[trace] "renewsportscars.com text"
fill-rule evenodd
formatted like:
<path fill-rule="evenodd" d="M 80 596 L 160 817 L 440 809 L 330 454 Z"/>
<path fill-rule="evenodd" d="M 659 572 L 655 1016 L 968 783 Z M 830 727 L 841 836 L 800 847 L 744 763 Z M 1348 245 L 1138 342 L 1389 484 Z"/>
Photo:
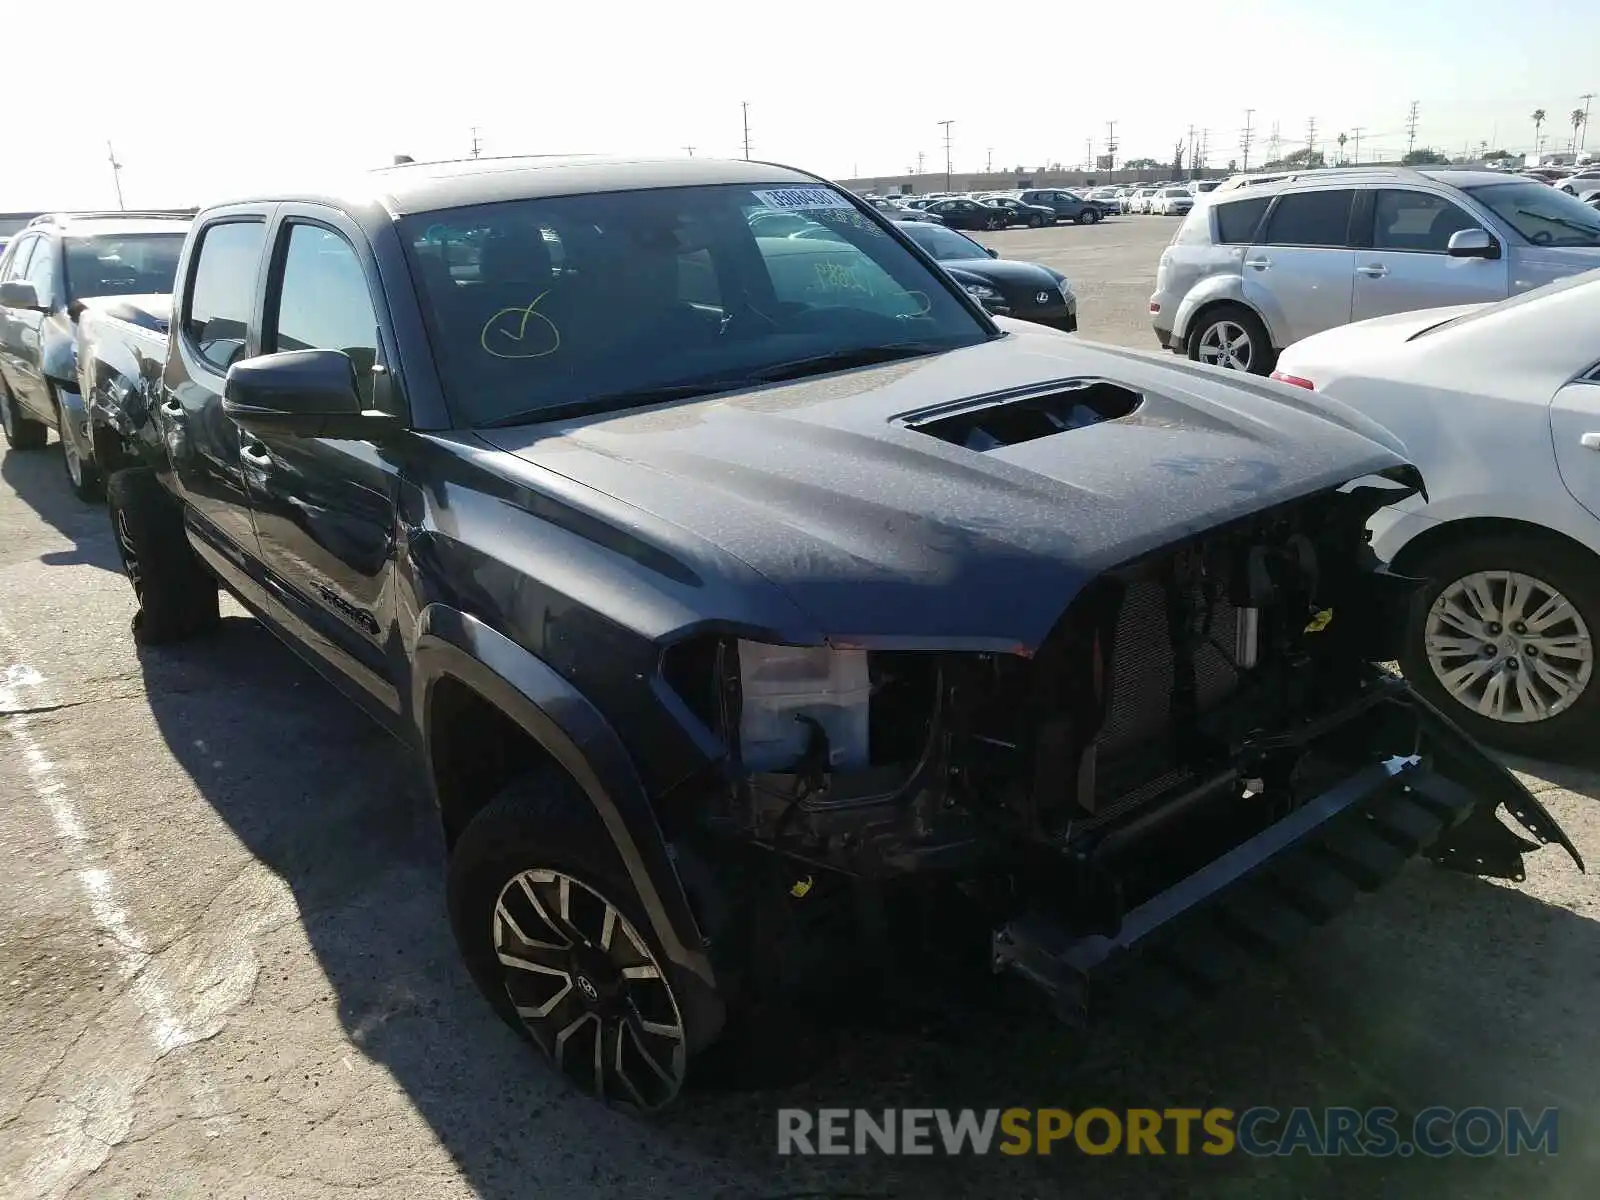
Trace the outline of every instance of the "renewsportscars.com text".
<path fill-rule="evenodd" d="M 1558 1149 L 1558 1110 L 1429 1107 L 1406 1119 L 1395 1108 L 1278 1108 L 1259 1106 L 1237 1111 L 1225 1108 L 1088 1108 L 1075 1112 L 1060 1108 L 958 1109 L 779 1109 L 777 1147 L 779 1155 L 962 1155 L 1079 1153 L 1089 1155 L 1202 1155 L 1424 1157 L 1556 1154 Z"/>

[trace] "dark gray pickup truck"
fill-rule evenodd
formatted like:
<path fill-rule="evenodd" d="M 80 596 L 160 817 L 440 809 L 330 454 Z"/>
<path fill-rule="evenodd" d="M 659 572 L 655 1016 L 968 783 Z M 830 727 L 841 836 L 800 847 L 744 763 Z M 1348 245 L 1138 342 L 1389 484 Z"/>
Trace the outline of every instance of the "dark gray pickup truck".
<path fill-rule="evenodd" d="M 184 245 L 170 335 L 110 322 L 88 373 L 120 441 L 109 506 L 147 643 L 205 633 L 222 585 L 400 740 L 435 794 L 447 844 L 449 914 L 467 966 L 492 1005 L 583 1089 L 644 1110 L 672 1101 L 700 1053 L 815 995 L 891 1004 L 894 984 L 934 997 L 965 970 L 1022 977 L 1074 1023 L 1124 1009 L 1168 1009 L 1293 943 L 1419 855 L 1478 874 L 1520 878 L 1525 851 L 1569 840 L 1524 786 L 1386 670 L 1414 583 L 1382 569 L 1363 533 L 1370 514 L 1424 486 L 1395 439 L 1350 411 L 1275 383 L 1081 343 L 1057 331 L 991 317 L 894 224 L 824 180 L 773 164 L 539 159 L 408 165 L 379 173 L 347 193 L 274 195 L 202 211 Z M 752 230 L 775 211 L 801 218 L 832 251 L 804 271 Z"/>

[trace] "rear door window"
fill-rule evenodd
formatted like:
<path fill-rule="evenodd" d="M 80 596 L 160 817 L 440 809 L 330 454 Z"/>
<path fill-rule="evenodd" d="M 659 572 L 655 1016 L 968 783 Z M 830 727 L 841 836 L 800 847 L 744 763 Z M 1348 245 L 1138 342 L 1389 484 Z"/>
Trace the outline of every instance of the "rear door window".
<path fill-rule="evenodd" d="M 209 227 L 202 233 L 182 328 L 194 351 L 217 371 L 224 373 L 233 362 L 244 356 L 258 267 L 265 234 L 265 224 L 258 220 L 224 222 Z"/>
<path fill-rule="evenodd" d="M 1290 193 L 1280 196 L 1269 218 L 1264 242 L 1271 245 L 1289 247 L 1346 247 L 1349 243 L 1350 214 L 1355 192 L 1347 189 Z"/>
<path fill-rule="evenodd" d="M 40 240 L 37 235 L 29 235 L 19 239 L 12 251 L 10 259 L 0 280 L 7 281 L 25 278 L 30 256 L 36 243 Z"/>
<path fill-rule="evenodd" d="M 1254 239 L 1256 230 L 1271 200 L 1263 196 L 1247 199 L 1214 204 L 1218 243 L 1230 245 L 1249 245 Z"/>

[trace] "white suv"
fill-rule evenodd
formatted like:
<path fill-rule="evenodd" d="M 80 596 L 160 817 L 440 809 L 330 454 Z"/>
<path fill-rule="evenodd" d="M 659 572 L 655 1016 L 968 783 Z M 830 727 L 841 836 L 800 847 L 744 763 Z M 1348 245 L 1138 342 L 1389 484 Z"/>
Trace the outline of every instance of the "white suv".
<path fill-rule="evenodd" d="M 1485 171 L 1418 171 L 1402 168 L 1350 168 L 1314 171 L 1239 189 L 1218 190 L 1192 211 L 1161 256 L 1148 311 L 1161 345 L 1197 360 L 1258 374 L 1270 373 L 1279 350 L 1311 334 L 1366 318 L 1430 307 L 1494 301 L 1600 265 L 1600 213 L 1575 198 L 1534 180 Z"/>

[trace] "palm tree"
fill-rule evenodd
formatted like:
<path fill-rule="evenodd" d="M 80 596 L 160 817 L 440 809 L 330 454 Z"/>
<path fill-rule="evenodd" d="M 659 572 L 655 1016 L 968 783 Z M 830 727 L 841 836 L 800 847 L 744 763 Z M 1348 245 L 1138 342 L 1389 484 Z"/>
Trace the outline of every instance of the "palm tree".
<path fill-rule="evenodd" d="M 1534 151 L 1536 162 L 1540 152 L 1540 129 L 1545 120 L 1547 115 L 1544 109 L 1540 108 L 1535 110 L 1532 115 L 1532 119 L 1535 125 L 1535 144 Z"/>
<path fill-rule="evenodd" d="M 1584 110 L 1576 107 L 1571 113 L 1569 118 L 1573 129 L 1572 150 L 1576 154 L 1580 127 L 1584 125 L 1586 118 Z"/>
<path fill-rule="evenodd" d="M 1337 143 L 1340 148 L 1340 161 L 1344 162 L 1344 156 L 1343 151 L 1348 139 L 1346 133 L 1342 132 L 1337 136 Z"/>

